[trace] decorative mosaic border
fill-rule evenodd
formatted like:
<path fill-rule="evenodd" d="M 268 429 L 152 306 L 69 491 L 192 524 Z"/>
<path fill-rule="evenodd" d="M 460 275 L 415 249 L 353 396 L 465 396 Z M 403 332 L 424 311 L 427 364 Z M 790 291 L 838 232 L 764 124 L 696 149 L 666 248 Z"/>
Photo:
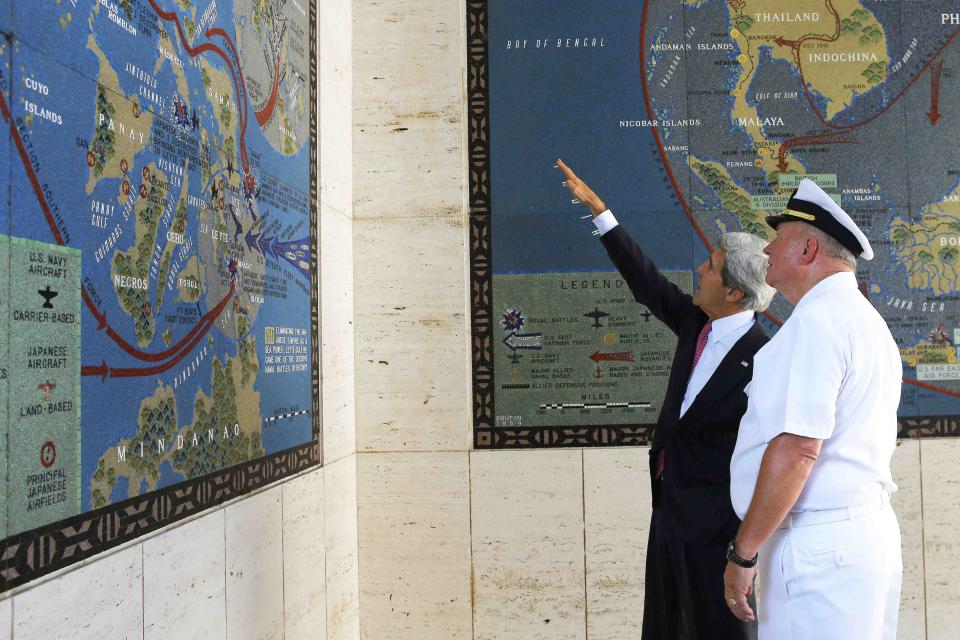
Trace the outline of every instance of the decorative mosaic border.
<path fill-rule="evenodd" d="M 925 416 L 919 417 L 901 418 L 898 422 L 898 438 L 921 438 L 944 437 L 960 437 L 960 416 Z"/>
<path fill-rule="evenodd" d="M 310 122 L 311 144 L 310 194 L 311 198 L 311 322 L 313 334 L 312 363 L 312 403 L 313 441 L 288 450 L 236 465 L 218 472 L 184 482 L 12 536 L 0 542 L 0 593 L 103 552 L 117 546 L 322 463 L 322 441 L 320 416 L 318 221 L 318 154 L 317 5 L 316 0 L 309 0 L 309 51 L 311 111 Z"/>
<path fill-rule="evenodd" d="M 470 209 L 469 224 L 470 259 L 470 286 L 474 445 L 475 449 L 513 449 L 559 447 L 634 446 L 647 444 L 652 436 L 653 425 L 611 425 L 576 427 L 563 426 L 531 428 L 495 426 L 494 396 L 492 274 L 490 209 L 490 156 L 487 9 L 488 0 L 466 0 L 468 127 Z M 899 421 L 898 438 L 919 438 L 960 436 L 960 416 L 905 417 Z"/>

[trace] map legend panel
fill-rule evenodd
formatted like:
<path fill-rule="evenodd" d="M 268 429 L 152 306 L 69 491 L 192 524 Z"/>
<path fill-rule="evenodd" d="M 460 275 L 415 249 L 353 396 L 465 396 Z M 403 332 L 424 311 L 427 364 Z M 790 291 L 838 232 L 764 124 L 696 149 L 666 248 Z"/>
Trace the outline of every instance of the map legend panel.
<path fill-rule="evenodd" d="M 0 240 L 0 260 L 9 265 L 9 347 L 7 523 L 9 535 L 34 528 L 80 513 L 81 406 L 80 401 L 81 320 L 80 309 L 81 252 L 76 249 L 15 238 Z"/>
<path fill-rule="evenodd" d="M 0 477 L 7 478 L 8 448 L 8 437 L 10 420 L 9 411 L 9 380 L 11 373 L 9 343 L 10 313 L 9 277 L 10 259 L 10 238 L 0 233 Z M 0 536 L 6 538 L 9 520 L 7 509 L 7 489 L 3 488 L 0 493 Z M 0 217 L 0 222 L 7 222 Z"/>
<path fill-rule="evenodd" d="M 500 426 L 527 427 L 594 425 L 629 422 L 636 424 L 654 424 L 664 398 L 677 337 L 643 306 L 638 304 L 620 274 L 615 272 L 494 275 L 494 308 L 498 310 L 497 340 L 494 347 L 496 424 Z M 686 293 L 692 292 L 692 274 L 688 272 L 669 272 L 664 275 Z"/>

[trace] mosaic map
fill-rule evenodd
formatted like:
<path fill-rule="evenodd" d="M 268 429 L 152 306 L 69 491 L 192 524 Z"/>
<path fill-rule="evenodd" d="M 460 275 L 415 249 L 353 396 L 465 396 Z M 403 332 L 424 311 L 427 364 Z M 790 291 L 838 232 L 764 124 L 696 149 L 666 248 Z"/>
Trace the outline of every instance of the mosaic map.
<path fill-rule="evenodd" d="M 6 587 L 44 563 L 62 561 L 70 546 L 54 545 L 51 555 L 20 555 L 25 533 L 89 512 L 110 514 L 113 504 L 144 510 L 155 525 L 248 489 L 247 476 L 262 476 L 263 459 L 316 441 L 316 266 L 314 142 L 314 4 L 305 0 L 45 0 L 0 3 L 0 106 L 7 135 L 1 136 L 0 208 L 0 425 L 0 462 L 7 489 L 0 493 L 7 560 L 17 556 L 20 567 L 0 567 Z M 171 504 L 196 489 L 173 489 L 230 469 L 240 469 L 225 492 L 211 494 L 206 487 L 171 512 Z M 137 528 L 105 526 L 92 546 L 113 544 Z M 156 503 L 131 501 L 165 491 L 169 497 Z"/>
<path fill-rule="evenodd" d="M 673 336 L 632 299 L 595 236 L 585 208 L 571 201 L 553 164 L 562 157 L 601 197 L 654 261 L 683 287 L 721 232 L 743 230 L 772 238 L 763 217 L 779 212 L 802 176 L 816 180 L 866 232 L 878 257 L 859 266 L 861 288 L 887 321 L 902 353 L 905 374 L 901 407 L 901 436 L 960 434 L 960 156 L 954 142 L 960 138 L 960 10 L 955 3 L 854 0 L 689 0 L 573 1 L 562 4 L 533 0 L 522 2 L 472 2 L 469 10 L 471 127 L 475 424 L 477 446 L 533 446 L 640 443 L 657 416 L 672 356 Z M 772 333 L 792 311 L 779 296 L 762 323 Z"/>

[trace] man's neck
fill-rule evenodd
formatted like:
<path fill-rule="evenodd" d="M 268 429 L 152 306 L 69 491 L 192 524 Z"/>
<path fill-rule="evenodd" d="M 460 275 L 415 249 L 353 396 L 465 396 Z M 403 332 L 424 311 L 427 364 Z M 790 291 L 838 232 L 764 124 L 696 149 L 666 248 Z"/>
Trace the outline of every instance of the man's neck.
<path fill-rule="evenodd" d="M 784 296 L 791 304 L 795 305 L 811 290 L 824 280 L 839 273 L 853 273 L 853 269 L 846 265 L 840 266 L 832 265 L 829 267 L 825 267 L 814 272 L 804 281 L 803 285 L 794 292 L 789 293 L 783 292 Z"/>
<path fill-rule="evenodd" d="M 731 305 L 718 310 L 703 310 L 712 322 L 717 320 L 744 312 L 746 310 L 737 306 Z"/>

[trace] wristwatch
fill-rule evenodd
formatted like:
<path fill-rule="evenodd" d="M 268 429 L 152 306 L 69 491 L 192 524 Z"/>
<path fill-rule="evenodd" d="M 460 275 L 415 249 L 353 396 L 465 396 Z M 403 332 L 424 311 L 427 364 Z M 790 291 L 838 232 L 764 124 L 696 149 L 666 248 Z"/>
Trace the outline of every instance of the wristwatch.
<path fill-rule="evenodd" d="M 756 554 L 752 559 L 748 560 L 741 557 L 736 553 L 736 538 L 730 541 L 727 549 L 726 558 L 729 561 L 742 568 L 752 568 L 756 566 L 759 554 Z"/>

